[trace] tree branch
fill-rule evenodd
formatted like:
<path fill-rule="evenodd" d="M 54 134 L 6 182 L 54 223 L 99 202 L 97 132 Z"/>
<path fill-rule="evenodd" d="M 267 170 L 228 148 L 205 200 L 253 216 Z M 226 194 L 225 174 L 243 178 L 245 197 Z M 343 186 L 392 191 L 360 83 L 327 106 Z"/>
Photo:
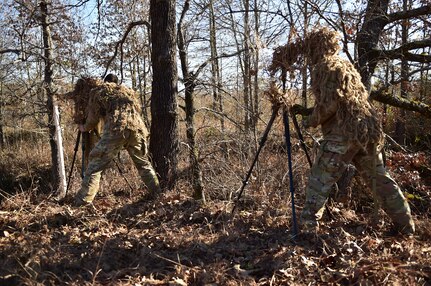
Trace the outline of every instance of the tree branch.
<path fill-rule="evenodd" d="M 424 15 L 431 14 L 431 5 L 427 5 L 418 8 L 406 11 L 396 12 L 388 15 L 387 18 L 387 23 L 395 22 L 396 21 L 400 20 L 407 19 Z"/>
<path fill-rule="evenodd" d="M 224 53 L 216 57 L 211 57 L 205 61 L 205 62 L 200 65 L 194 74 L 194 78 L 198 78 L 197 77 L 200 73 L 205 68 L 207 64 L 214 60 L 220 59 L 223 58 L 235 56 L 245 51 L 245 49 L 242 49 L 230 54 L 228 54 Z"/>
<path fill-rule="evenodd" d="M 422 63 L 427 63 L 431 62 L 431 56 L 424 54 L 416 54 L 408 52 L 408 51 L 422 48 L 431 47 L 431 39 L 427 39 L 423 40 L 417 41 L 407 43 L 395 49 L 389 50 L 374 50 L 374 52 L 378 54 L 377 59 L 381 60 L 382 59 L 399 59 L 403 58 L 409 61 L 421 62 Z"/>
<path fill-rule="evenodd" d="M 140 21 L 136 21 L 129 23 L 127 28 L 121 40 L 116 43 L 114 54 L 109 60 L 104 73 L 103 78 L 105 77 L 108 71 L 111 64 L 116 57 L 118 53 L 119 48 L 120 49 L 121 57 L 121 65 L 122 63 L 122 56 L 123 52 L 122 47 L 127 38 L 128 35 L 134 27 L 142 25 L 144 25 L 148 27 L 149 30 L 150 28 L 150 23 L 144 20 L 138 20 Z"/>
<path fill-rule="evenodd" d="M 428 118 L 431 118 L 431 106 L 424 103 L 418 101 L 414 101 L 392 95 L 387 92 L 385 88 L 380 89 L 372 91 L 370 95 L 370 99 L 378 101 L 378 102 L 386 104 L 406 110 L 417 112 L 422 115 Z M 311 114 L 314 108 L 306 108 L 300 105 L 296 104 L 291 107 L 291 112 L 295 114 L 299 114 L 303 116 L 307 116 Z"/>
<path fill-rule="evenodd" d="M 413 101 L 403 98 L 389 94 L 385 89 L 379 89 L 381 90 L 371 91 L 370 98 L 371 99 L 378 101 L 382 103 L 401 108 L 405 110 L 414 111 L 419 113 L 427 118 L 431 118 L 431 106 L 421 102 L 417 101 Z"/>
<path fill-rule="evenodd" d="M 21 51 L 17 49 L 3 49 L 5 50 L 0 50 L 0 54 L 10 53 L 14 53 L 18 55 L 19 55 Z"/>

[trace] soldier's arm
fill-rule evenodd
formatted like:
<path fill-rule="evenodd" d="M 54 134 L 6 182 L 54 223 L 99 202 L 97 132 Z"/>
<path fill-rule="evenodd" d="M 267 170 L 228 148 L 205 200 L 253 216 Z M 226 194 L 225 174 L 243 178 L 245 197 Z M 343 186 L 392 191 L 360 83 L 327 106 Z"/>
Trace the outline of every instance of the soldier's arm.
<path fill-rule="evenodd" d="M 87 107 L 86 108 L 86 112 L 87 116 L 86 117 L 85 122 L 83 125 L 83 129 L 87 132 L 92 130 L 96 128 L 100 120 L 100 107 L 98 103 L 99 102 L 95 102 L 96 99 L 94 97 L 90 97 L 90 99 Z"/>
<path fill-rule="evenodd" d="M 89 112 L 86 119 L 85 123 L 83 124 L 83 128 L 85 132 L 91 131 L 91 130 L 95 129 L 99 121 L 99 116 L 97 115 L 93 112 Z"/>
<path fill-rule="evenodd" d="M 316 104 L 314 108 L 312 113 L 308 119 L 308 124 L 306 124 L 310 127 L 316 127 L 319 125 L 324 123 L 329 119 L 334 116 L 337 110 L 337 106 L 338 106 L 336 101 L 332 101 L 326 105 Z"/>
<path fill-rule="evenodd" d="M 316 127 L 324 123 L 336 114 L 338 108 L 339 94 L 340 92 L 339 87 L 340 77 L 341 75 L 339 70 L 328 70 L 327 76 L 318 78 L 325 82 L 316 83 L 320 86 L 319 94 L 316 94 L 315 97 L 320 99 L 316 104 L 312 113 L 308 120 L 308 125 L 311 127 Z"/>

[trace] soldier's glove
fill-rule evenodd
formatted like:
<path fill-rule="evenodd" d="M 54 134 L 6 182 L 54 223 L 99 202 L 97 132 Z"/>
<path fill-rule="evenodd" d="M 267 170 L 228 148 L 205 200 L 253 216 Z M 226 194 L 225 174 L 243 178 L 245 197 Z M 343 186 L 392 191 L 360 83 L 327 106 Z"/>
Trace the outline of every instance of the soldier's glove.
<path fill-rule="evenodd" d="M 290 108 L 291 112 L 295 115 L 297 114 L 301 114 L 301 110 L 305 109 L 302 105 L 296 104 L 292 105 Z"/>
<path fill-rule="evenodd" d="M 302 115 L 302 125 L 304 128 L 308 128 L 311 127 L 309 121 L 309 115 L 311 115 L 313 111 L 313 108 L 306 108 L 303 106 L 299 104 L 295 104 L 290 107 L 290 111 L 295 115 L 299 114 Z"/>
<path fill-rule="evenodd" d="M 302 124 L 303 128 L 307 129 L 311 127 L 310 124 L 308 116 L 303 116 L 302 119 Z"/>

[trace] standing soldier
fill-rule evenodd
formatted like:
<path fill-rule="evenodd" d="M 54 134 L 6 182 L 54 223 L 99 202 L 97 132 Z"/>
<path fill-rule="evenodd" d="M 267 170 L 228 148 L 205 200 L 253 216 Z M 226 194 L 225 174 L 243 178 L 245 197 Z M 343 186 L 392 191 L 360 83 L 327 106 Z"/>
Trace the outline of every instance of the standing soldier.
<path fill-rule="evenodd" d="M 92 203 L 92 202 L 98 191 L 102 172 L 123 148 L 127 150 L 139 172 L 142 179 L 151 194 L 154 195 L 160 192 L 159 182 L 153 167 L 149 161 L 146 138 L 148 133 L 141 117 L 140 110 L 141 110 L 134 91 L 118 84 L 110 78 L 105 78 L 105 83 L 98 79 L 88 78 L 80 78 L 77 82 L 74 90 L 71 94 L 75 102 L 75 117 L 83 117 L 83 123 L 78 125 L 81 132 L 87 132 L 92 130 L 96 127 L 100 120 L 104 120 L 104 128 L 100 139 L 90 153 L 88 166 L 85 173 L 81 189 L 75 197 L 75 205 L 79 206 Z"/>
<path fill-rule="evenodd" d="M 329 193 L 333 185 L 340 179 L 348 164 L 353 163 L 368 185 L 374 192 L 382 207 L 392 220 L 396 231 L 406 234 L 414 234 L 415 228 L 409 206 L 398 185 L 390 176 L 384 167 L 381 152 L 383 145 L 383 132 L 377 113 L 368 99 L 368 94 L 358 72 L 351 63 L 341 58 L 338 54 L 340 49 L 337 33 L 326 28 L 322 28 L 310 33 L 303 42 L 299 41 L 290 46 L 286 46 L 278 51 L 286 54 L 284 62 L 289 66 L 294 60 L 289 58 L 288 54 L 295 59 L 301 52 L 311 65 L 311 86 L 315 101 L 313 112 L 305 122 L 306 127 L 316 127 L 321 125 L 323 136 L 315 162 L 311 168 L 306 193 L 306 200 L 301 216 L 301 223 L 305 229 L 314 228 L 322 216 Z"/>

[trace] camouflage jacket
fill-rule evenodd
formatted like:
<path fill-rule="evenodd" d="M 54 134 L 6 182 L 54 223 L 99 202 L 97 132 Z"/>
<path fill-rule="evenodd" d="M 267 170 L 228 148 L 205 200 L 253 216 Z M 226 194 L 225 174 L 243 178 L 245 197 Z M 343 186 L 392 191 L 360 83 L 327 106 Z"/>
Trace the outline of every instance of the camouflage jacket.
<path fill-rule="evenodd" d="M 108 130 L 116 132 L 122 132 L 126 129 L 143 132 L 147 136 L 147 131 L 141 116 L 141 108 L 135 92 L 129 88 L 112 83 L 104 83 L 90 91 L 89 101 L 86 110 L 86 120 L 83 128 L 87 131 L 93 130 L 102 118 L 104 120 L 105 130 Z"/>
<path fill-rule="evenodd" d="M 323 136 L 330 135 L 349 136 L 348 140 L 352 139 L 357 140 L 361 135 L 351 138 L 351 134 L 366 132 L 362 135 L 368 138 L 358 140 L 365 142 L 375 142 L 380 140 L 381 135 L 375 133 L 372 129 L 380 130 L 380 126 L 377 114 L 368 99 L 368 94 L 362 82 L 359 74 L 352 64 L 338 56 L 333 56 L 325 58 L 314 66 L 311 75 L 311 86 L 315 99 L 315 103 L 313 111 L 308 120 L 308 126 L 315 127 L 321 124 Z M 355 129 L 358 125 L 360 128 Z"/>

